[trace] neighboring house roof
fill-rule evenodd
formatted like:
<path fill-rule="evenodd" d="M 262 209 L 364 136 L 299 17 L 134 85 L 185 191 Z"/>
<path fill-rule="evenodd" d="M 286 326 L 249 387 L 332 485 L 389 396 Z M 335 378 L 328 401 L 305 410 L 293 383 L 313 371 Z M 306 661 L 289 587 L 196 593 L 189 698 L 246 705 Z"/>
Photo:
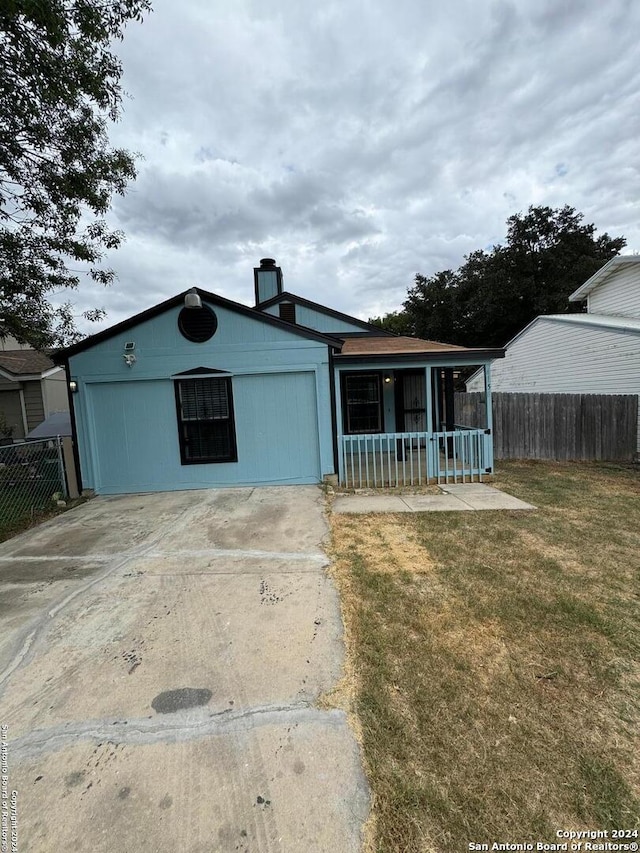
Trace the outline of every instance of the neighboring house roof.
<path fill-rule="evenodd" d="M 539 315 L 526 326 L 505 345 L 505 350 L 508 350 L 510 346 L 524 335 L 533 325 L 542 320 L 564 323 L 577 326 L 592 327 L 617 330 L 634 334 L 640 334 L 640 319 L 628 318 L 623 316 L 588 314 L 590 313 L 577 313 L 575 314 Z M 479 374 L 479 370 L 473 373 L 467 380 L 467 385 Z"/>
<path fill-rule="evenodd" d="M 540 315 L 533 320 L 508 342 L 505 347 L 507 349 L 536 323 L 541 320 L 547 320 L 581 326 L 591 326 L 615 329 L 637 333 L 640 333 L 640 319 L 628 318 L 623 316 L 590 314 L 586 313 L 570 314 Z"/>
<path fill-rule="evenodd" d="M 58 436 L 72 436 L 71 420 L 71 416 L 69 412 L 54 412 L 40 424 L 32 430 L 26 436 L 27 439 L 41 439 L 52 438 Z"/>
<path fill-rule="evenodd" d="M 354 324 L 369 332 L 374 333 L 378 336 L 390 336 L 395 337 L 394 333 L 383 329 L 375 325 L 317 303 L 287 291 L 283 292 L 259 304 L 259 310 L 263 310 L 281 302 L 290 302 L 317 311 L 335 319 Z"/>
<path fill-rule="evenodd" d="M 111 327 L 86 338 L 79 342 L 56 352 L 53 357 L 57 364 L 63 364 L 68 358 L 93 346 L 155 317 L 174 307 L 183 303 L 186 294 L 195 290 L 200 296 L 203 301 L 278 327 L 305 338 L 319 341 L 338 349 L 343 345 L 341 340 L 326 334 L 281 320 L 279 318 L 196 287 L 180 293 Z"/>
<path fill-rule="evenodd" d="M 635 264 L 640 264 L 640 256 L 632 255 L 621 255 L 613 258 L 602 267 L 582 285 L 569 296 L 569 301 L 582 301 L 598 286 L 622 267 Z"/>
<path fill-rule="evenodd" d="M 49 355 L 35 350 L 25 349 L 16 350 L 0 351 L 0 372 L 9 378 L 17 380 L 25 377 L 38 378 L 48 373 L 58 369 Z"/>
<path fill-rule="evenodd" d="M 449 344 L 404 336 L 384 337 L 367 336 L 345 339 L 340 355 L 335 358 L 345 358 L 406 357 L 428 355 L 435 357 L 451 354 L 455 355 L 500 358 L 504 356 L 504 349 L 475 349 Z"/>
<path fill-rule="evenodd" d="M 543 319 L 585 326 L 592 326 L 615 329 L 636 333 L 640 333 L 640 319 L 631 318 L 619 315 L 603 315 L 587 313 L 581 313 L 577 314 L 541 315 L 535 320 Z M 522 334 L 531 324 L 528 325 L 514 340 Z"/>

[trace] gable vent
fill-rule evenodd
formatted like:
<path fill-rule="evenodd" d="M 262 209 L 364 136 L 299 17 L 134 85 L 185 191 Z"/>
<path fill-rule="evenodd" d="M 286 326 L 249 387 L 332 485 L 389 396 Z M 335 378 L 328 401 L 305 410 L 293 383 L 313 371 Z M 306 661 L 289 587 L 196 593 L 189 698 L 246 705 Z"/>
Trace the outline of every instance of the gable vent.
<path fill-rule="evenodd" d="M 287 322 L 295 324 L 296 322 L 296 307 L 294 303 L 280 303 L 279 308 L 279 315 L 281 319 Z"/>
<path fill-rule="evenodd" d="M 213 311 L 208 306 L 204 305 L 196 310 L 189 308 L 183 308 L 178 317 L 178 327 L 181 334 L 189 341 L 200 343 L 205 342 L 212 338 L 216 331 L 218 323 L 217 318 Z"/>

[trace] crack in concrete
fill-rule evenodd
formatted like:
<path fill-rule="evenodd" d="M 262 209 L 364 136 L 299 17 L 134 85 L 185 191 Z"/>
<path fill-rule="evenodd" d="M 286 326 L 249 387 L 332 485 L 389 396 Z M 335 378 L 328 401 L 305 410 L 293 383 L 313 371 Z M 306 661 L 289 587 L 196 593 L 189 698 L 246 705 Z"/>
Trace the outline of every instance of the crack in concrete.
<path fill-rule="evenodd" d="M 191 511 L 191 507 L 186 507 L 173 522 L 162 530 L 149 544 L 141 546 L 133 551 L 118 559 L 118 554 L 111 557 L 117 561 L 106 570 L 66 595 L 49 610 L 37 618 L 25 630 L 23 634 L 24 638 L 18 652 L 0 675 L 0 697 L 3 692 L 7 681 L 16 669 L 26 661 L 31 648 L 50 620 L 54 619 L 69 603 L 125 566 L 132 560 L 137 559 L 153 549 L 168 534 L 182 523 L 184 517 Z"/>
<path fill-rule="evenodd" d="M 18 556 L 0 556 L 0 563 L 25 562 L 47 562 L 51 561 L 66 562 L 109 562 L 115 559 L 129 560 L 134 559 L 150 559 L 196 557 L 232 557 L 253 559 L 292 560 L 318 562 L 322 564 L 328 564 L 328 558 L 320 553 L 278 552 L 256 550 L 214 549 L 168 551 L 151 550 L 152 544 L 147 550 L 143 549 L 126 552 L 117 552 L 110 554 L 94 554 L 62 556 L 58 555 Z"/>
<path fill-rule="evenodd" d="M 47 729 L 34 730 L 10 741 L 12 762 L 19 763 L 62 750 L 82 740 L 128 745 L 151 745 L 159 743 L 177 743 L 209 736 L 217 736 L 245 732 L 257 727 L 278 724 L 292 725 L 318 723 L 333 727 L 347 724 L 346 714 L 339 709 L 321 710 L 304 701 L 285 704 L 258 706 L 242 710 L 232 709 L 215 712 L 200 708 L 158 716 L 125 720 L 114 718 L 91 720 L 78 723 L 66 723 Z"/>
<path fill-rule="evenodd" d="M 207 550 L 186 550 L 171 552 L 151 552 L 145 555 L 145 559 L 150 558 L 199 557 L 232 557 L 252 559 L 293 560 L 318 562 L 324 565 L 330 563 L 325 554 L 317 553 L 291 552 L 278 552 L 255 550 L 217 549 L 209 549 Z"/>

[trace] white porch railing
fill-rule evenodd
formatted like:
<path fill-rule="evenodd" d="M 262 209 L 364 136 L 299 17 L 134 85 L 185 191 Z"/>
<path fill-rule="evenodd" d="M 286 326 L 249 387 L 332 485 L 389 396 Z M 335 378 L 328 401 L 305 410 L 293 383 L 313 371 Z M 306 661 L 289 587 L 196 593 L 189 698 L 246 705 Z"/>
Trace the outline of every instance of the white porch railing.
<path fill-rule="evenodd" d="M 451 483 L 479 482 L 492 467 L 491 435 L 484 430 L 459 427 L 453 431 L 388 433 L 343 436 L 340 451 L 340 481 L 342 486 L 349 488 L 414 486 L 430 482 Z"/>

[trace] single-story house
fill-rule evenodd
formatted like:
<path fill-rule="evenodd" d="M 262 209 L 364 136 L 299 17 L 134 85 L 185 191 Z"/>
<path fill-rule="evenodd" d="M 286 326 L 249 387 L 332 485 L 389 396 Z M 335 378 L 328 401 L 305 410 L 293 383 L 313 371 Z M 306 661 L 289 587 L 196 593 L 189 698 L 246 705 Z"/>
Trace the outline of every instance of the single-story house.
<path fill-rule="evenodd" d="M 570 296 L 570 302 L 586 302 L 587 313 L 543 315 L 536 318 L 506 345 L 504 359 L 495 365 L 492 375 L 493 392 L 555 394 L 640 395 L 640 257 L 635 255 L 615 256 Z M 466 390 L 470 392 L 483 390 L 483 374 L 478 370 L 466 383 Z M 640 419 L 637 431 L 637 449 L 640 454 Z"/>
<path fill-rule="evenodd" d="M 105 494 L 241 485 L 309 484 L 336 476 L 342 484 L 359 486 L 480 478 L 493 470 L 490 404 L 488 424 L 456 426 L 453 415 L 453 372 L 463 364 L 484 367 L 485 393 L 490 396 L 490 363 L 504 354 L 502 349 L 471 349 L 394 335 L 375 326 L 283 290 L 282 272 L 272 259 L 264 259 L 254 271 L 255 307 L 249 307 L 196 287 L 59 352 L 56 361 L 65 367 L 72 392 L 72 415 L 83 487 Z"/>
<path fill-rule="evenodd" d="M 13 440 L 22 439 L 54 412 L 69 410 L 67 384 L 64 370 L 55 364 L 49 355 L 29 348 L 0 350 L 0 414 L 4 422 L 7 435 L 0 437 Z"/>

